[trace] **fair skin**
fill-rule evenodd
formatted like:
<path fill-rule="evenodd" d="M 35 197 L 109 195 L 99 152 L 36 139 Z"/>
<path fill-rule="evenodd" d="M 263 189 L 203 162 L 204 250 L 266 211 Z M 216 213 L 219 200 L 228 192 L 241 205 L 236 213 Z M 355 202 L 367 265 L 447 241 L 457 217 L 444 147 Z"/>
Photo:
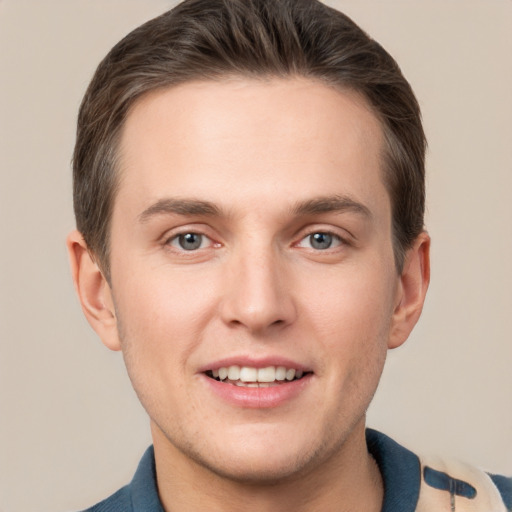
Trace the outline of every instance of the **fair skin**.
<path fill-rule="evenodd" d="M 107 282 L 77 231 L 68 240 L 75 283 L 87 318 L 108 348 L 122 351 L 134 387 L 151 420 L 160 497 L 166 511 L 222 510 L 303 511 L 381 510 L 383 491 L 378 469 L 367 451 L 364 437 L 365 413 L 379 381 L 387 350 L 403 344 L 420 315 L 429 279 L 429 237 L 423 232 L 407 253 L 403 273 L 396 272 L 392 243 L 391 207 L 381 168 L 382 133 L 378 120 L 357 94 L 303 79 L 257 80 L 237 78 L 218 82 L 195 82 L 151 93 L 138 101 L 126 120 L 120 147 L 120 185 L 115 201 L 111 229 L 111 282 Z M 296 370 L 298 379 L 255 384 L 257 369 L 270 367 L 271 381 L 283 370 Z M 240 382 L 235 366 L 248 368 L 246 382 Z M 224 368 L 231 372 L 226 381 L 220 381 Z"/>

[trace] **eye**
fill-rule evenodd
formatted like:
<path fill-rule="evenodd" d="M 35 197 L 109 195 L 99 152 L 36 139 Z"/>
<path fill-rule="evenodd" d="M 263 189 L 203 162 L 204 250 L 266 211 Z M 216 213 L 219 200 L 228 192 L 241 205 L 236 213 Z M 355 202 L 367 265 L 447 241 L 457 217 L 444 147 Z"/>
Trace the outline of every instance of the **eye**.
<path fill-rule="evenodd" d="M 211 240 L 206 236 L 198 233 L 191 232 L 187 233 L 183 233 L 175 236 L 169 240 L 168 244 L 173 247 L 187 251 L 192 251 L 203 248 L 209 244 L 211 244 Z"/>
<path fill-rule="evenodd" d="M 343 243 L 340 237 L 334 234 L 326 232 L 316 232 L 310 234 L 301 240 L 297 247 L 311 248 L 317 250 L 324 250 L 332 248 L 337 247 Z"/>

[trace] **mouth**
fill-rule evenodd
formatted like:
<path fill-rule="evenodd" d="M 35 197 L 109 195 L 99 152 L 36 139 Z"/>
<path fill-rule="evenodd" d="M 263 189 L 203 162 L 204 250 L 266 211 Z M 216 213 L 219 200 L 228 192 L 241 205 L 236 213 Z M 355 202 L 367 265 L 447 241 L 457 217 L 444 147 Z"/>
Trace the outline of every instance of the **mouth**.
<path fill-rule="evenodd" d="M 284 366 L 269 366 L 261 368 L 246 366 L 232 365 L 205 371 L 206 376 L 216 381 L 240 387 L 259 388 L 278 386 L 294 381 L 300 380 L 312 373 L 294 368 L 288 368 Z"/>

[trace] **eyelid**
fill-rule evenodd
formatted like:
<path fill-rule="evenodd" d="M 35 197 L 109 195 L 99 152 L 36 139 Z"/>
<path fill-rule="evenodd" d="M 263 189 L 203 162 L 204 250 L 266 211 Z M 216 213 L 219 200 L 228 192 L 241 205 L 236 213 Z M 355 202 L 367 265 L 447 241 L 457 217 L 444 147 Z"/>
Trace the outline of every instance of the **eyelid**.
<path fill-rule="evenodd" d="M 313 224 L 299 230 L 297 234 L 294 238 L 297 241 L 292 245 L 297 246 L 304 240 L 310 236 L 317 233 L 327 234 L 334 237 L 342 243 L 338 245 L 353 245 L 356 241 L 355 237 L 347 230 L 343 228 L 330 225 L 320 224 Z"/>
<path fill-rule="evenodd" d="M 216 241 L 208 226 L 201 224 L 200 225 L 194 224 L 189 224 L 181 226 L 166 231 L 160 238 L 160 243 L 165 246 L 172 248 L 180 252 L 189 252 L 191 253 L 196 252 L 202 249 L 206 249 L 210 247 L 217 247 L 221 245 L 220 243 Z M 194 234 L 199 235 L 210 241 L 208 247 L 203 247 L 199 249 L 188 251 L 170 244 L 171 242 L 178 239 L 178 237 L 187 234 Z"/>
<path fill-rule="evenodd" d="M 181 251 L 190 252 L 198 251 L 202 249 L 205 249 L 204 244 L 209 242 L 210 247 L 213 242 L 209 237 L 203 234 L 190 231 L 185 231 L 187 232 L 181 233 L 176 234 L 168 238 L 166 244 L 174 249 Z M 201 243 L 199 248 L 193 249 L 188 250 L 184 248 L 179 246 L 180 237 L 192 234 L 201 237 Z"/>
<path fill-rule="evenodd" d="M 340 246 L 348 245 L 348 242 L 342 237 L 338 234 L 331 231 L 323 230 L 314 230 L 301 238 L 294 246 L 309 249 L 319 252 L 327 252 L 339 249 Z M 306 247 L 301 244 L 315 234 L 322 234 L 331 236 L 335 242 L 335 243 L 327 248 L 323 249 L 319 249 L 311 246 Z"/>

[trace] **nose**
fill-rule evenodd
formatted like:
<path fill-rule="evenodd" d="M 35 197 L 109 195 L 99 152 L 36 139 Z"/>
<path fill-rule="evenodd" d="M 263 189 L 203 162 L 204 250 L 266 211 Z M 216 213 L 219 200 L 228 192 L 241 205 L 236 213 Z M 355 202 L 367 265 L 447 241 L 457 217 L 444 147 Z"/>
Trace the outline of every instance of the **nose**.
<path fill-rule="evenodd" d="M 228 264 L 229 268 L 226 274 L 229 276 L 225 284 L 223 298 L 221 302 L 221 316 L 224 322 L 231 327 L 243 328 L 255 335 L 261 335 L 273 330 L 278 330 L 294 322 L 297 315 L 296 305 L 293 296 L 293 283 L 283 257 L 275 253 L 271 248 L 260 250 L 248 250 L 238 255 L 234 255 Z"/>

